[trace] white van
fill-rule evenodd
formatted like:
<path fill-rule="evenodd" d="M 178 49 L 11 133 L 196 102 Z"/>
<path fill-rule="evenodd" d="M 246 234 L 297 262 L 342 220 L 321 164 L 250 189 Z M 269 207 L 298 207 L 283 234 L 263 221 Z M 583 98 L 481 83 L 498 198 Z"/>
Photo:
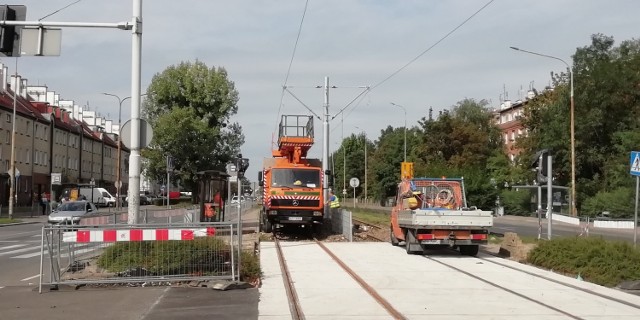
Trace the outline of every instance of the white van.
<path fill-rule="evenodd" d="M 111 207 L 116 205 L 116 198 L 108 192 L 105 188 L 97 187 L 92 188 L 88 187 L 81 187 L 79 190 L 79 194 L 85 196 L 86 200 L 92 202 L 98 206 L 104 206 Z"/>

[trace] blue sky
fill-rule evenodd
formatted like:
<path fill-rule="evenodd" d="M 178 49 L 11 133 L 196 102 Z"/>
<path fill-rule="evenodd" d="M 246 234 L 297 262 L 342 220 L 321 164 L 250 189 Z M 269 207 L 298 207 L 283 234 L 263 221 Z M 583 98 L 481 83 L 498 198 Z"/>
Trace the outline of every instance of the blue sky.
<path fill-rule="evenodd" d="M 395 76 L 371 90 L 340 123 L 341 116 L 331 122 L 330 149 L 336 149 L 342 136 L 365 129 L 368 136 L 376 138 L 387 125 L 399 127 L 404 125 L 404 114 L 391 101 L 407 108 L 409 126 L 416 125 L 431 105 L 437 112 L 465 98 L 486 99 L 497 107 L 505 90 L 512 101 L 526 94 L 531 82 L 538 90 L 549 84 L 549 71 L 564 71 L 564 65 L 559 62 L 509 50 L 511 46 L 556 56 L 569 62 L 576 48 L 589 45 L 591 34 L 598 33 L 613 36 L 617 42 L 638 37 L 640 0 L 603 1 L 554 0 L 522 1 L 495 0 L 466 24 Z M 254 181 L 264 156 L 270 156 L 271 138 L 277 124 L 279 110 L 286 114 L 309 114 L 303 105 L 282 90 L 305 4 L 304 0 L 173 1 L 143 0 L 143 45 L 142 90 L 145 91 L 153 75 L 174 64 L 199 59 L 208 65 L 225 67 L 240 94 L 239 113 L 233 118 L 243 126 L 246 140 L 241 152 L 252 160 L 248 176 Z M 361 92 L 356 86 L 376 85 L 423 52 L 489 1 L 457 0 L 446 1 L 408 0 L 385 1 L 381 0 L 310 0 L 287 84 L 292 92 L 317 113 L 322 115 L 323 91 L 312 87 L 323 84 L 326 75 L 337 88 L 330 91 L 330 113 L 334 114 Z M 122 30 L 65 28 L 63 32 L 61 57 L 24 57 L 19 59 L 18 72 L 33 85 L 46 85 L 65 99 L 72 100 L 117 120 L 118 108 L 115 98 L 101 95 L 106 91 L 124 97 L 130 95 L 131 33 Z M 44 20 L 53 21 L 111 22 L 129 21 L 132 14 L 132 0 L 83 0 Z M 37 20 L 75 1 L 69 0 L 14 1 L 27 6 L 27 20 Z M 317 142 L 310 155 L 321 157 L 322 122 L 315 120 Z M 129 104 L 123 106 L 123 122 L 130 116 Z M 12 73 L 15 59 L 1 59 L 9 65 Z"/>

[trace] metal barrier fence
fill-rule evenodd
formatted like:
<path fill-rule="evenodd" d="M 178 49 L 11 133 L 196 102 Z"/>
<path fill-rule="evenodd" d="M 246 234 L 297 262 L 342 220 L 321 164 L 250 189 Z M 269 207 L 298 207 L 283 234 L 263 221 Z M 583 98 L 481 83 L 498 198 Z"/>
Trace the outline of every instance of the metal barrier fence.
<path fill-rule="evenodd" d="M 76 226 L 54 225 L 43 226 L 41 245 L 39 292 L 43 285 L 117 284 L 141 283 L 164 284 L 168 282 L 202 280 L 239 280 L 239 253 L 237 223 L 198 223 L 197 224 L 145 225 L 110 225 Z"/>
<path fill-rule="evenodd" d="M 185 208 L 140 209 L 138 219 L 141 224 L 176 224 L 197 222 L 199 218 L 199 208 L 195 207 Z M 100 225 L 127 224 L 128 220 L 128 212 L 124 211 L 119 212 L 101 212 L 81 217 L 79 224 L 82 225 Z"/>
<path fill-rule="evenodd" d="M 344 209 L 330 209 L 331 223 L 331 228 L 334 233 L 342 234 L 349 242 L 353 242 L 353 233 L 352 212 Z"/>

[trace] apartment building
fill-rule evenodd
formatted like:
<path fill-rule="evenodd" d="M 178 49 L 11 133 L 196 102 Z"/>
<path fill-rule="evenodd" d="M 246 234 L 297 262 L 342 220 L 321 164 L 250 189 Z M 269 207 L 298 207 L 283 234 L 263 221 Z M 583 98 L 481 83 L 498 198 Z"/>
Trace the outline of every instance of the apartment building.
<path fill-rule="evenodd" d="M 93 180 L 96 186 L 104 187 L 115 194 L 118 163 L 117 159 L 118 139 L 111 122 L 91 114 L 83 114 L 83 108 L 76 105 L 71 101 L 62 101 L 55 92 L 48 91 L 45 86 L 37 86 L 29 87 L 27 81 L 19 76 L 12 76 L 7 82 L 7 67 L 0 63 L 0 204 L 7 207 L 9 199 L 9 180 L 11 152 L 15 147 L 16 185 L 16 202 L 18 206 L 31 206 L 34 194 L 49 193 L 51 189 L 51 173 L 61 173 L 63 183 L 88 183 Z M 127 190 L 129 150 L 122 145 L 120 162 L 122 186 L 123 190 Z M 15 146 L 12 146 L 13 111 L 15 106 Z"/>

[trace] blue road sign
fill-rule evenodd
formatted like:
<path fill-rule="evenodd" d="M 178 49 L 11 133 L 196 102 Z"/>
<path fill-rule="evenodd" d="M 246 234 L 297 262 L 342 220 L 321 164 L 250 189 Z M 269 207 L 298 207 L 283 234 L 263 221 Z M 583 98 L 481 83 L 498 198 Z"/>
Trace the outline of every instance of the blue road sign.
<path fill-rule="evenodd" d="M 631 153 L 630 160 L 630 173 L 631 175 L 640 176 L 640 152 L 636 151 L 632 151 Z"/>

